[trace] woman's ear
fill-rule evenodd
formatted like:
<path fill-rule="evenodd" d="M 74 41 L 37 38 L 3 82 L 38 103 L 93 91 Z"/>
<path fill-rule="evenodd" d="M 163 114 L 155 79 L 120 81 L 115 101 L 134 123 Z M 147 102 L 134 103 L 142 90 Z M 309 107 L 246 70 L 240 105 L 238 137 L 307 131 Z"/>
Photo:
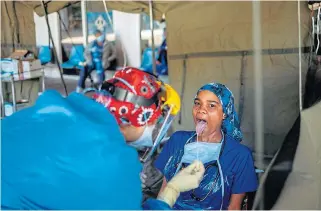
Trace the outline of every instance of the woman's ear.
<path fill-rule="evenodd" d="M 226 117 L 225 113 L 224 112 L 223 115 L 223 121 Z"/>

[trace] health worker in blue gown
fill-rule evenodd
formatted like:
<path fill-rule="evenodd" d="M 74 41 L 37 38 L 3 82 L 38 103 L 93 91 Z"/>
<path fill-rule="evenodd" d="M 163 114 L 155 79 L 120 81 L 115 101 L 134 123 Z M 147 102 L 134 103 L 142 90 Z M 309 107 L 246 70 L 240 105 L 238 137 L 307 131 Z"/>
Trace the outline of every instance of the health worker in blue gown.
<path fill-rule="evenodd" d="M 50 90 L 45 92 L 39 97 L 34 105 L 17 112 L 2 120 L 1 159 L 1 209 L 7 209 L 60 210 L 134 210 L 143 209 L 171 209 L 176 200 L 182 192 L 198 187 L 204 172 L 204 165 L 198 161 L 193 162 L 190 166 L 181 171 L 169 182 L 167 186 L 157 199 L 149 199 L 142 205 L 142 192 L 140 176 L 142 166 L 138 158 L 137 149 L 127 144 L 115 118 L 110 111 L 106 109 L 106 105 L 79 93 L 72 93 L 67 97 L 63 97 L 57 91 Z"/>

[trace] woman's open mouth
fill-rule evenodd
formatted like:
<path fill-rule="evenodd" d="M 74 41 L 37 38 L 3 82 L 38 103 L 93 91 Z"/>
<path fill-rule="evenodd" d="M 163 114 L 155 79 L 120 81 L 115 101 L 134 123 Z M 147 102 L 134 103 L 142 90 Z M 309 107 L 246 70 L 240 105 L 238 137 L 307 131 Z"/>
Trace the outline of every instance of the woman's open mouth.
<path fill-rule="evenodd" d="M 197 125 L 198 123 L 202 123 L 202 122 L 207 124 L 207 121 L 203 119 L 196 118 Z"/>
<path fill-rule="evenodd" d="M 196 125 L 196 132 L 197 134 L 201 134 L 204 130 L 206 128 L 207 124 L 206 120 L 202 119 L 196 119 L 197 124 Z"/>

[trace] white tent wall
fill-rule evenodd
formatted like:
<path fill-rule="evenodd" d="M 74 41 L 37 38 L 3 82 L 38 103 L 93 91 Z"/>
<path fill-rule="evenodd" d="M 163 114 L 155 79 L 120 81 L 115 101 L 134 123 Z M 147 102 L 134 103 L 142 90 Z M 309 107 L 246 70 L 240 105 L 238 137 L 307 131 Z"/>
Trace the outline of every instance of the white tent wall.
<path fill-rule="evenodd" d="M 191 113 L 193 99 L 198 88 L 206 83 L 216 81 L 227 85 L 234 94 L 235 98 L 236 109 L 239 110 L 240 104 L 241 78 L 243 82 L 242 102 L 244 101 L 241 126 L 244 133 L 244 144 L 254 148 L 254 79 L 253 58 L 250 54 L 242 57 L 242 54 L 231 56 L 218 55 L 223 52 L 247 51 L 253 49 L 252 38 L 252 2 L 191 2 L 166 14 L 170 82 L 181 94 L 184 58 L 186 54 L 191 57 L 186 58 L 186 81 L 182 105 L 182 120 L 180 125 L 176 119 L 173 130 L 192 130 L 194 126 Z M 282 54 L 268 54 L 263 56 L 264 117 L 265 154 L 274 154 L 281 144 L 285 136 L 293 124 L 299 113 L 299 60 L 297 51 L 298 45 L 298 23 L 297 2 L 261 2 L 262 36 L 262 49 L 293 49 L 297 52 Z M 309 17 L 306 2 L 301 2 L 301 27 L 302 41 L 307 35 Z M 302 69 L 304 78 L 307 68 L 306 61 L 303 57 Z M 243 67 L 243 77 L 240 76 Z M 216 56 L 209 55 L 216 54 Z"/>
<path fill-rule="evenodd" d="M 57 12 L 48 15 L 48 18 L 49 26 L 51 30 L 52 34 L 52 38 L 54 41 L 56 48 L 57 56 L 59 60 L 60 64 L 62 61 L 62 50 L 61 45 L 60 26 L 60 22 L 59 17 Z M 47 25 L 45 16 L 40 17 L 35 12 L 34 14 L 34 18 L 36 30 L 36 43 L 38 47 L 41 46 L 48 46 L 49 44 L 49 31 Z M 51 41 L 50 47 L 52 48 L 53 47 L 52 42 Z"/>

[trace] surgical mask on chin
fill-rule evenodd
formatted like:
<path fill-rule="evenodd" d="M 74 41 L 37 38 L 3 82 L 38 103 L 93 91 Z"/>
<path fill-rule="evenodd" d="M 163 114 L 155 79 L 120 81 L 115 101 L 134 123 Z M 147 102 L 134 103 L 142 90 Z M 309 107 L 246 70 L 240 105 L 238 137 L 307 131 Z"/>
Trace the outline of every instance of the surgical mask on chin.
<path fill-rule="evenodd" d="M 200 161 L 205 164 L 211 161 L 218 160 L 220 154 L 222 143 L 218 143 L 198 142 L 191 142 L 193 143 L 189 143 L 184 146 L 184 154 L 182 158 L 182 163 L 189 163 L 189 164 L 196 160 L 200 160 Z"/>
<path fill-rule="evenodd" d="M 135 147 L 137 149 L 142 149 L 146 147 L 152 147 L 153 145 L 153 143 L 152 134 L 155 127 L 155 125 L 150 125 L 152 126 L 146 126 L 143 133 L 140 138 L 139 137 L 136 141 L 130 142 L 128 142 L 128 145 Z"/>
<path fill-rule="evenodd" d="M 222 137 L 222 141 L 219 143 L 197 142 L 192 142 L 184 145 L 184 153 L 182 158 L 179 164 L 175 174 L 181 169 L 182 163 L 187 163 L 189 164 L 196 160 L 200 160 L 203 164 L 207 163 L 211 161 L 217 161 L 219 173 L 220 175 L 222 187 L 221 189 L 221 193 L 222 199 L 224 198 L 224 179 L 222 169 L 219 161 L 220 153 L 222 149 L 222 145 L 224 141 L 224 134 Z M 223 204 L 223 200 L 221 201 L 221 206 L 220 210 L 222 210 Z M 192 138 L 195 136 L 191 137 Z"/>
<path fill-rule="evenodd" d="M 184 145 L 184 153 L 177 169 L 175 174 L 179 171 L 183 163 L 191 164 L 193 161 L 198 160 L 202 162 L 204 164 L 213 161 L 219 161 L 220 151 L 221 153 L 222 144 L 224 140 L 224 136 L 223 135 L 223 140 L 219 143 L 199 142 L 192 142 Z M 192 138 L 195 136 L 191 137 Z"/>

